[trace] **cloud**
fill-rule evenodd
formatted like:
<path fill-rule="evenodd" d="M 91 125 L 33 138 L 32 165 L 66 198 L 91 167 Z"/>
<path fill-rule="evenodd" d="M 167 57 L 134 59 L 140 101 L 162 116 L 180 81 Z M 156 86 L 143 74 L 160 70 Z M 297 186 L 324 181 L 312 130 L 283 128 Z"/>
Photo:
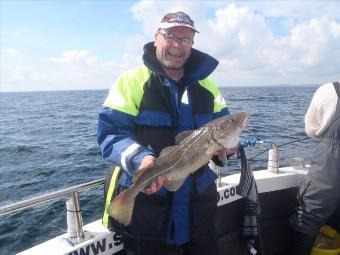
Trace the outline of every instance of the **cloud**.
<path fill-rule="evenodd" d="M 102 89 L 108 87 L 110 82 L 112 82 L 112 70 L 121 70 L 116 62 L 112 61 L 98 61 L 96 56 L 85 50 L 68 50 L 63 52 L 60 57 L 54 57 L 46 59 L 40 59 L 30 60 L 24 59 L 20 62 L 17 61 L 15 64 L 2 64 L 1 68 L 3 73 L 1 77 L 1 91 L 7 91 L 43 90 L 58 90 L 81 89 Z"/>
<path fill-rule="evenodd" d="M 319 2 L 315 1 L 306 3 L 294 1 L 283 2 L 277 1 L 278 7 L 274 7 L 270 1 L 228 3 L 230 2 L 162 1 L 141 1 L 134 4 L 131 9 L 131 17 L 138 21 L 143 29 L 141 33 L 128 36 L 118 35 L 120 56 L 115 58 L 111 57 L 105 60 L 101 59 L 96 53 L 88 49 L 68 49 L 56 55 L 32 60 L 25 58 L 24 54 L 13 47 L 8 47 L 5 54 L 5 60 L 1 64 L 1 90 L 12 90 L 13 86 L 21 90 L 28 88 L 32 90 L 87 89 L 109 88 L 117 76 L 128 69 L 141 64 L 143 43 L 153 40 L 154 34 L 162 17 L 166 12 L 182 10 L 190 14 L 201 33 L 196 35 L 194 47 L 211 55 L 219 60 L 220 64 L 214 73 L 214 77 L 221 86 L 226 86 L 290 84 L 313 84 L 339 80 L 340 58 L 340 35 L 339 8 L 339 4 L 332 2 Z M 276 35 L 274 31 L 276 23 L 272 23 L 271 17 L 280 18 L 280 22 L 289 28 L 284 35 Z"/>
<path fill-rule="evenodd" d="M 68 51 L 64 51 L 61 58 L 50 58 L 51 62 L 61 63 L 84 64 L 90 66 L 95 64 L 96 62 L 97 57 L 92 55 L 91 54 L 88 50 L 66 50 Z"/>
<path fill-rule="evenodd" d="M 252 69 L 259 65 L 262 66 L 263 57 L 259 58 L 262 51 L 267 51 L 275 40 L 264 18 L 261 16 L 250 11 L 248 8 L 244 7 L 238 8 L 234 4 L 230 4 L 226 8 L 217 10 L 214 18 L 206 21 L 206 25 L 204 33 L 209 34 L 209 40 L 201 41 L 201 47 L 219 57 L 220 58 L 227 58 L 231 60 L 240 68 Z M 245 58 L 252 61 L 243 61 Z"/>
<path fill-rule="evenodd" d="M 212 32 L 209 37 L 212 38 L 211 42 L 203 46 L 208 50 L 212 48 L 212 52 L 221 59 L 221 65 L 218 71 L 218 76 L 220 81 L 227 81 L 237 85 L 257 85 L 274 84 L 321 83 L 335 79 L 339 79 L 337 70 L 340 70 L 340 59 L 333 56 L 340 56 L 340 48 L 339 44 L 340 36 L 340 24 L 326 17 L 313 19 L 294 26 L 290 31 L 288 36 L 281 38 L 275 37 L 271 31 L 270 26 L 262 15 L 256 14 L 247 7 L 242 7 L 238 8 L 234 4 L 227 7 L 216 11 L 215 19 L 210 22 L 210 27 Z"/>
<path fill-rule="evenodd" d="M 279 1 L 237 1 L 237 6 L 245 6 L 257 13 L 259 13 L 263 16 L 267 17 L 296 19 L 301 21 L 302 19 L 307 20 L 305 19 L 320 18 L 326 16 L 332 19 L 339 19 L 340 15 L 339 2 L 337 1 Z"/>
<path fill-rule="evenodd" d="M 305 22 L 294 27 L 291 31 L 290 43 L 289 45 L 295 55 L 295 58 L 305 67 L 314 67 L 321 68 L 321 72 L 328 64 L 333 64 L 337 69 L 335 70 L 340 70 L 340 62 L 339 58 L 334 56 L 340 56 L 340 48 L 339 44 L 340 38 L 340 24 L 325 17 L 326 18 L 312 19 L 307 22 Z"/>
<path fill-rule="evenodd" d="M 191 18 L 196 21 L 203 19 L 207 13 L 207 9 L 203 7 L 207 6 L 207 4 L 203 2 L 197 1 L 161 1 L 155 0 L 151 1 L 140 1 L 133 5 L 131 9 L 132 14 L 134 19 L 141 22 L 143 27 L 144 34 L 152 38 L 154 34 L 158 27 L 158 25 L 165 14 L 169 12 L 175 12 L 180 10 L 190 14 Z"/>
<path fill-rule="evenodd" d="M 314 84 L 339 79 L 340 59 L 333 56 L 339 56 L 339 23 L 334 19 L 339 17 L 339 8 L 334 8 L 337 3 L 331 2 L 317 2 L 309 3 L 293 1 L 288 2 L 278 1 L 274 3 L 266 1 L 227 3 L 209 3 L 175 2 L 171 3 L 167 2 L 157 5 L 149 1 L 142 1 L 135 4 L 132 10 L 134 17 L 140 21 L 145 28 L 156 27 L 162 15 L 167 11 L 183 10 L 190 14 L 195 21 L 201 33 L 196 35 L 195 47 L 216 57 L 221 62 L 215 73 L 215 77 L 221 85 L 258 85 L 281 84 L 294 84 L 305 83 Z M 286 32 L 287 36 L 276 36 L 273 32 L 273 26 L 270 22 L 271 17 L 281 18 L 283 23 L 291 29 Z M 216 8 L 213 14 L 209 14 L 206 10 L 208 6 Z M 150 33 L 146 28 L 143 33 Z M 328 15 L 334 18 L 324 17 Z"/>

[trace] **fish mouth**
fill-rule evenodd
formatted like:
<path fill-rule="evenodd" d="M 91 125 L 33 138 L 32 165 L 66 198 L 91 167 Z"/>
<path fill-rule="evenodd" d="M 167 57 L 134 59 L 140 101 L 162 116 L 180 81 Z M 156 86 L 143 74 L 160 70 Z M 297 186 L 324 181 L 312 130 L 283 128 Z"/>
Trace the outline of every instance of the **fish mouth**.
<path fill-rule="evenodd" d="M 249 113 L 246 113 L 246 118 L 244 120 L 242 124 L 242 127 L 246 127 L 248 125 L 249 121 Z"/>
<path fill-rule="evenodd" d="M 245 112 L 241 113 L 244 117 L 242 122 L 240 123 L 240 127 L 241 129 L 245 128 L 248 124 L 249 120 L 249 114 L 248 112 Z"/>

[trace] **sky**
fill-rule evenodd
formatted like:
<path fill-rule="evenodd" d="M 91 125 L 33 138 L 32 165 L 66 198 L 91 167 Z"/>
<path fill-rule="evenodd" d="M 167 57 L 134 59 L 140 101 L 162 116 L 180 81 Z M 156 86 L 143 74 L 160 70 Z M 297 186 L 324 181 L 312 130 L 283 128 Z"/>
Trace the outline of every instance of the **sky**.
<path fill-rule="evenodd" d="M 190 15 L 200 33 L 195 36 L 194 48 L 212 55 L 220 62 L 212 76 L 220 86 L 312 85 L 340 80 L 340 1 L 201 1 L 188 0 L 184 1 L 112 1 L 48 0 L 32 1 L 0 0 L 0 92 L 19 91 L 73 90 L 107 89 L 111 87 L 118 75 L 127 70 L 142 64 L 143 45 L 153 40 L 158 25 L 165 13 L 182 10 Z"/>

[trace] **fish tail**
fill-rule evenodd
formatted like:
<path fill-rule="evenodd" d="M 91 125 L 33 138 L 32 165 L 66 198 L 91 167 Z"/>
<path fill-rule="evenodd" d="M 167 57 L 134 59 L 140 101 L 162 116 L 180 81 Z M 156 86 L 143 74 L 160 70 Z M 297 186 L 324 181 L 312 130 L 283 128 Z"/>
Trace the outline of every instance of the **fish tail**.
<path fill-rule="evenodd" d="M 123 191 L 110 203 L 110 205 L 107 211 L 109 215 L 122 224 L 126 226 L 130 224 L 132 216 L 135 200 L 136 194 L 131 189 L 127 189 Z"/>

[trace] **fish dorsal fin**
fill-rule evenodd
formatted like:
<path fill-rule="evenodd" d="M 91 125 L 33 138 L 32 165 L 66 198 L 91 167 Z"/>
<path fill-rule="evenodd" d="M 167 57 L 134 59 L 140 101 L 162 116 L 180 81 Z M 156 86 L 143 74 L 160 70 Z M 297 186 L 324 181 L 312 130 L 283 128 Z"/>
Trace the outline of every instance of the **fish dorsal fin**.
<path fill-rule="evenodd" d="M 175 146 L 168 146 L 164 148 L 161 151 L 159 156 L 164 156 L 165 154 L 169 154 L 177 148 L 178 148 L 178 145 L 173 145 Z"/>
<path fill-rule="evenodd" d="M 186 130 L 188 131 L 184 131 L 178 134 L 175 138 L 175 143 L 178 144 L 179 144 L 187 138 L 192 135 L 194 131 L 192 130 Z"/>
<path fill-rule="evenodd" d="M 227 116 L 223 116 L 221 117 L 220 117 L 216 119 L 210 121 L 203 125 L 202 127 L 206 127 L 204 128 L 208 127 L 209 128 L 221 126 L 224 121 L 225 121 L 226 117 Z"/>
<path fill-rule="evenodd" d="M 166 189 L 168 189 L 170 191 L 176 191 L 181 187 L 185 180 L 185 177 L 184 179 L 180 179 L 172 181 L 171 183 L 167 184 L 164 185 Z"/>

